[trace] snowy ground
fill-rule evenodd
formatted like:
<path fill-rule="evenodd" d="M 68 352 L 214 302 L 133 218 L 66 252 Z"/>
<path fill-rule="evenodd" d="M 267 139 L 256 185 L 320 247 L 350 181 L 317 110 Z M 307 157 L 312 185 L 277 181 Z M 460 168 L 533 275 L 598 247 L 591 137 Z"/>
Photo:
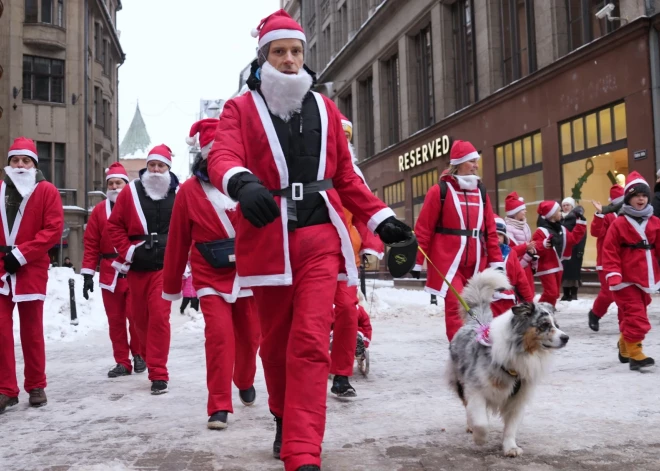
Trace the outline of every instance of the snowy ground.
<path fill-rule="evenodd" d="M 360 395 L 349 403 L 328 397 L 328 420 L 324 448 L 324 470 L 604 470 L 660 470 L 660 370 L 635 374 L 619 363 L 616 354 L 617 327 L 615 313 L 608 314 L 599 333 L 590 332 L 585 321 L 592 299 L 559 304 L 559 324 L 571 337 L 567 348 L 558 353 L 553 370 L 528 408 L 517 442 L 525 450 L 521 458 L 505 459 L 500 455 L 501 423 L 494 418 L 488 445 L 479 449 L 465 432 L 464 410 L 458 399 L 446 388 L 442 378 L 447 355 L 442 307 L 430 306 L 427 293 L 401 290 L 381 281 L 366 302 L 372 313 L 374 329 L 370 378 L 355 377 L 353 383 Z M 282 470 L 282 465 L 270 456 L 274 425 L 266 405 L 265 386 L 260 365 L 256 380 L 258 399 L 254 407 L 242 407 L 235 392 L 236 413 L 231 417 L 228 431 L 207 431 L 203 320 L 179 315 L 177 305 L 173 305 L 170 362 L 170 393 L 157 397 L 151 396 L 145 374 L 112 380 L 105 376 L 113 361 L 98 291 L 89 303 L 77 292 L 80 322 L 76 328 L 68 324 L 66 281 L 71 273 L 58 270 L 52 274 L 47 305 L 48 405 L 41 409 L 29 409 L 24 392 L 18 405 L 0 417 L 0 471 L 65 470 L 118 471 L 128 469 L 161 470 Z M 660 298 L 655 298 L 650 310 L 653 329 L 645 344 L 645 351 L 660 358 Z M 22 354 L 17 343 L 16 352 L 22 372 Z M 82 282 L 76 276 L 76 286 L 79 291 Z"/>

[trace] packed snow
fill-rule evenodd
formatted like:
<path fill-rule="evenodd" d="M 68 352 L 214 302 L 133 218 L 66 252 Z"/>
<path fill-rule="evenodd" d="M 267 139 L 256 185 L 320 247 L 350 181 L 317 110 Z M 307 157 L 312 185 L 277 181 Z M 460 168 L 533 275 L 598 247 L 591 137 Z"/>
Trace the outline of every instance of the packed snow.
<path fill-rule="evenodd" d="M 328 395 L 327 426 L 323 449 L 323 470 L 549 470 L 570 469 L 617 470 L 660 470 L 660 373 L 655 368 L 644 374 L 633 372 L 617 361 L 616 348 L 618 333 L 615 307 L 602 321 L 599 333 L 588 330 L 586 317 L 594 296 L 558 303 L 558 323 L 571 338 L 566 349 L 557 352 L 553 369 L 532 400 L 518 434 L 518 443 L 524 450 L 524 456 L 510 460 L 501 456 L 501 421 L 493 417 L 487 446 L 477 447 L 465 430 L 465 409 L 443 380 L 448 346 L 445 335 L 443 307 L 429 304 L 430 297 L 424 291 L 396 289 L 391 282 L 368 282 L 364 304 L 371 313 L 374 332 L 371 348 L 371 373 L 366 379 L 357 372 L 351 380 L 359 397 L 342 401 Z M 260 360 L 255 382 L 257 401 L 253 407 L 242 407 L 234 390 L 234 413 L 230 418 L 228 430 L 220 432 L 207 430 L 203 316 L 189 309 L 181 316 L 178 303 L 173 303 L 171 316 L 170 393 L 151 397 L 145 373 L 111 380 L 105 376 L 113 361 L 101 297 L 97 287 L 88 302 L 82 298 L 82 278 L 66 268 L 51 269 L 44 323 L 47 341 L 48 406 L 37 410 L 27 407 L 27 395 L 21 391 L 20 402 L 0 418 L 0 471 L 54 470 L 117 471 L 138 469 L 211 470 L 282 470 L 282 465 L 270 456 L 275 427 L 266 402 L 266 392 Z M 653 329 L 643 347 L 648 354 L 660 358 L 660 298 L 655 297 L 649 311 Z M 79 326 L 70 326 L 68 279 L 74 278 Z M 20 385 L 23 380 L 20 338 L 15 336 Z"/>

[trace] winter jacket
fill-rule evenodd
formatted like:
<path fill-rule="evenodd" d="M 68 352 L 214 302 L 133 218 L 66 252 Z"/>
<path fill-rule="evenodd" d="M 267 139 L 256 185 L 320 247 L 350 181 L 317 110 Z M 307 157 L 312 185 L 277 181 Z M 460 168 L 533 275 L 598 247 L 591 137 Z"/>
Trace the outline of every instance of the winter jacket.
<path fill-rule="evenodd" d="M 358 306 L 358 332 L 362 334 L 364 342 L 366 348 L 368 348 L 372 339 L 373 330 L 370 322 L 370 318 L 367 312 L 362 306 Z"/>
<path fill-rule="evenodd" d="M 94 275 L 100 260 L 99 286 L 103 289 L 114 292 L 119 274 L 112 264 L 118 257 L 111 240 L 107 227 L 107 222 L 112 212 L 114 205 L 110 200 L 106 199 L 95 206 L 90 217 L 85 230 L 83 239 L 84 251 L 81 274 L 86 275 Z"/>
<path fill-rule="evenodd" d="M 601 213 L 596 213 L 590 227 L 590 234 L 597 239 L 597 264 L 596 268 L 598 271 L 603 270 L 603 244 L 609 228 L 617 217 L 617 213 L 609 213 L 605 215 Z"/>
<path fill-rule="evenodd" d="M 585 247 L 586 245 L 586 234 L 573 246 L 570 259 L 562 261 L 563 267 L 563 280 L 581 280 L 581 272 Z M 577 219 L 575 212 L 580 210 L 585 211 L 582 207 L 578 206 L 567 215 L 563 220 L 562 225 L 568 230 L 572 231 L 576 224 Z"/>
<path fill-rule="evenodd" d="M 660 219 L 654 216 L 645 219 L 640 222 L 627 215 L 621 215 L 611 223 L 602 246 L 603 252 L 603 270 L 611 290 L 616 291 L 629 286 L 634 285 L 648 293 L 653 293 L 660 289 L 660 268 L 657 261 L 660 256 Z M 647 249 L 630 246 L 638 244 L 645 245 Z"/>
<path fill-rule="evenodd" d="M 529 226 L 526 222 L 523 228 L 520 228 L 512 224 L 508 218 L 505 220 L 506 224 L 507 234 L 509 235 L 510 243 L 519 259 L 523 268 L 525 268 L 532 263 L 532 257 L 527 252 L 527 244 L 532 240 L 532 233 Z"/>
<path fill-rule="evenodd" d="M 497 304 L 497 308 L 492 310 L 500 313 L 505 312 L 519 302 L 533 302 L 534 296 L 534 292 L 528 281 L 525 271 L 522 267 L 513 249 L 505 258 L 505 272 L 513 289 L 500 292 L 494 292 L 492 300 L 492 304 Z"/>
<path fill-rule="evenodd" d="M 344 209 L 344 213 L 349 229 L 349 233 L 352 245 L 355 255 L 356 264 L 359 268 L 361 264 L 361 255 L 368 254 L 376 256 L 379 260 L 383 258 L 384 254 L 384 245 L 379 237 L 370 232 L 364 223 L 354 219 L 350 212 Z"/>
<path fill-rule="evenodd" d="M 655 183 L 654 188 L 654 195 L 652 200 L 652 204 L 654 212 L 655 217 L 660 217 L 660 183 Z"/>
<path fill-rule="evenodd" d="M 435 265 L 445 276 L 449 283 L 453 280 L 459 265 L 466 268 L 474 274 L 484 270 L 487 266 L 504 268 L 491 204 L 488 195 L 484 204 L 479 187 L 473 190 L 462 190 L 453 175 L 445 175 L 440 178 L 447 182 L 447 195 L 441 208 L 441 191 L 439 183 L 429 189 L 415 227 L 415 231 L 420 248 L 429 256 Z M 434 270 L 429 270 L 425 290 L 430 293 L 444 297 L 448 289 L 447 285 Z M 437 232 L 444 229 L 451 230 L 469 230 L 471 235 L 457 235 Z M 414 269 L 420 271 L 425 257 L 420 251 L 417 257 L 417 264 Z"/>
<path fill-rule="evenodd" d="M 570 259 L 572 252 L 573 246 L 583 238 L 586 232 L 586 221 L 576 220 L 576 224 L 573 231 L 569 231 L 559 223 L 552 223 L 543 218 L 539 217 L 537 224 L 538 227 L 533 236 L 532 240 L 536 242 L 537 255 L 539 255 L 537 276 L 541 276 L 562 271 L 563 269 L 562 261 Z M 545 247 L 545 241 L 550 241 L 553 245 L 549 248 Z"/>

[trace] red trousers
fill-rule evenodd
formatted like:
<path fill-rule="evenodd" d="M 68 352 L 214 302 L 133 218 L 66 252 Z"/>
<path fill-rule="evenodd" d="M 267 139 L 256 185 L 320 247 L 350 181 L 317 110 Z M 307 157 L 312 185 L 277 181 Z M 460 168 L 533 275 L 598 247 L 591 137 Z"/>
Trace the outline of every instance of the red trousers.
<path fill-rule="evenodd" d="M 200 298 L 201 308 L 205 322 L 205 351 L 206 355 L 208 399 L 207 412 L 209 416 L 218 411 L 228 411 L 233 413 L 231 379 L 239 390 L 249 389 L 253 385 L 256 372 L 256 356 L 260 338 L 260 328 L 255 303 L 252 297 L 240 298 L 232 305 L 219 296 L 209 295 Z"/>
<path fill-rule="evenodd" d="M 306 464 L 321 466 L 321 446 L 325 428 L 327 389 L 327 380 L 330 368 L 329 337 L 333 314 L 332 307 L 337 285 L 337 278 L 340 266 L 344 263 L 340 250 L 340 241 L 336 229 L 330 223 L 302 228 L 288 234 L 290 259 L 294 284 L 290 286 L 266 287 L 253 287 L 261 324 L 262 338 L 260 350 L 269 397 L 269 406 L 272 413 L 283 419 L 283 440 L 281 455 L 286 471 L 292 471 Z"/>
<path fill-rule="evenodd" d="M 458 300 L 451 290 L 448 289 L 444 299 L 445 299 L 445 316 L 446 332 L 449 343 L 451 341 L 458 330 L 463 326 L 463 322 L 460 316 L 460 304 Z M 474 266 L 466 267 L 460 265 L 450 284 L 456 289 L 458 293 L 462 293 L 464 287 L 467 282 L 467 280 L 473 276 L 475 267 Z"/>
<path fill-rule="evenodd" d="M 602 269 L 597 272 L 598 276 L 601 286 L 600 290 L 596 298 L 592 307 L 592 311 L 597 317 L 602 318 L 606 314 L 608 309 L 610 305 L 614 300 L 613 294 L 610 290 L 606 279 L 605 278 L 605 273 Z"/>
<path fill-rule="evenodd" d="M 126 278 L 118 278 L 114 292 L 101 288 L 102 297 L 108 319 L 110 340 L 111 340 L 114 358 L 117 364 L 121 364 L 129 370 L 127 371 L 132 371 L 132 366 L 129 356 L 129 350 L 133 357 L 141 354 L 141 349 L 134 323 L 130 315 L 130 308 L 128 283 Z M 128 330 L 130 333 L 130 343 L 127 331 L 127 320 L 129 323 Z"/>
<path fill-rule="evenodd" d="M 169 380 L 167 366 L 170 344 L 170 322 L 171 302 L 162 298 L 163 285 L 162 270 L 146 272 L 129 271 L 127 279 L 130 286 L 130 298 L 131 312 L 139 339 L 141 350 L 141 355 L 147 364 L 149 375 L 149 380 Z"/>
<path fill-rule="evenodd" d="M 539 299 L 539 302 L 546 302 L 555 307 L 559 295 L 562 281 L 563 270 L 558 272 L 545 275 L 539 277 L 543 288 L 543 292 Z"/>
<path fill-rule="evenodd" d="M 620 330 L 626 342 L 639 342 L 643 341 L 646 335 L 651 329 L 647 313 L 647 307 L 651 302 L 651 296 L 634 285 L 612 292 L 616 303 L 619 308 Z"/>
<path fill-rule="evenodd" d="M 334 311 L 333 344 L 331 355 L 331 366 L 330 373 L 334 375 L 352 376 L 357 339 L 358 325 L 358 307 L 357 286 L 348 287 L 347 281 L 339 281 L 337 285 L 334 302 L 335 306 Z"/>
<path fill-rule="evenodd" d="M 24 388 L 27 392 L 36 388 L 43 388 L 47 386 L 45 370 L 46 363 L 43 327 L 43 311 L 44 301 L 28 301 L 18 303 L 18 310 L 20 322 L 20 335 L 24 361 Z M 13 320 L 12 316 L 15 304 L 11 299 L 11 292 L 8 296 L 0 295 L 0 393 L 10 397 L 18 397 L 19 389 L 17 381 L 13 332 Z"/>

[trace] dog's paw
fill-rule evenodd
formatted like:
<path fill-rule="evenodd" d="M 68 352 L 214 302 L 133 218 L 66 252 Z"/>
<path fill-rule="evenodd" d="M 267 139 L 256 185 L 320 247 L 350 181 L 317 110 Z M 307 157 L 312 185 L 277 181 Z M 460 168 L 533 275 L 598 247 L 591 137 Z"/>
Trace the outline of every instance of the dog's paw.
<path fill-rule="evenodd" d="M 508 457 L 517 457 L 523 454 L 523 450 L 519 447 L 514 445 L 515 446 L 508 447 L 504 447 L 503 451 L 505 456 Z"/>
<path fill-rule="evenodd" d="M 482 427 L 477 426 L 473 427 L 473 437 L 475 444 L 481 446 L 485 445 L 487 440 L 488 430 L 486 427 Z"/>
<path fill-rule="evenodd" d="M 466 433 L 471 434 L 473 433 L 473 430 L 469 427 L 466 428 Z"/>

